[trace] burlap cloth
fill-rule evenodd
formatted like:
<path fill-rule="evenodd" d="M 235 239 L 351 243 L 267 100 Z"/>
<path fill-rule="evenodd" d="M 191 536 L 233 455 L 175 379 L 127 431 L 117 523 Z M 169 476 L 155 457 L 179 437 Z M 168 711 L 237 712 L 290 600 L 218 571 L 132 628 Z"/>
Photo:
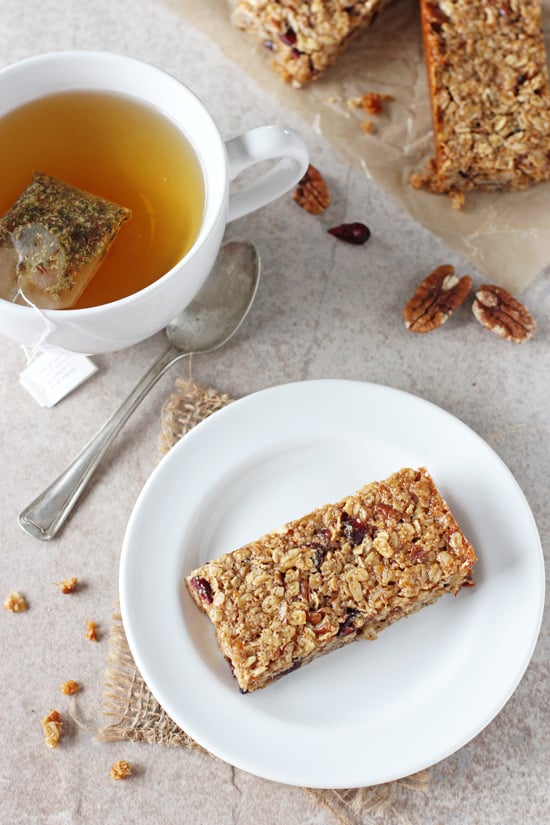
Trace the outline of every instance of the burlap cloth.
<path fill-rule="evenodd" d="M 110 630 L 108 655 L 103 690 L 102 710 L 107 722 L 96 734 L 98 741 L 135 741 L 174 747 L 179 746 L 204 750 L 170 718 L 152 695 L 136 666 L 127 642 L 120 614 L 115 612 Z M 304 792 L 331 813 L 336 821 L 344 825 L 362 825 L 366 823 L 411 823 L 406 814 L 407 801 L 411 793 L 423 792 L 428 787 L 429 771 L 424 771 L 404 779 L 372 787 L 344 790 L 324 790 L 304 788 Z M 161 455 L 165 454 L 182 436 L 203 419 L 230 403 L 232 399 L 211 389 L 206 389 L 179 377 L 175 383 L 175 388 L 162 409 L 159 448 Z"/>

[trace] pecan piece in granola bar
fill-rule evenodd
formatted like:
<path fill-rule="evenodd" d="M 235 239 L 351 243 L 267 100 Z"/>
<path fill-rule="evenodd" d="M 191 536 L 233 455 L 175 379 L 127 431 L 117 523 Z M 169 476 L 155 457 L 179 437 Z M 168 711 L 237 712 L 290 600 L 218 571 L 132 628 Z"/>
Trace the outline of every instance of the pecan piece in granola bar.
<path fill-rule="evenodd" d="M 443 265 L 438 267 L 420 283 L 414 294 L 404 307 L 403 318 L 406 326 L 411 332 L 424 333 L 429 332 L 441 326 L 450 316 L 466 299 L 472 287 L 472 278 L 468 275 L 457 278 L 454 267 L 450 265 Z"/>

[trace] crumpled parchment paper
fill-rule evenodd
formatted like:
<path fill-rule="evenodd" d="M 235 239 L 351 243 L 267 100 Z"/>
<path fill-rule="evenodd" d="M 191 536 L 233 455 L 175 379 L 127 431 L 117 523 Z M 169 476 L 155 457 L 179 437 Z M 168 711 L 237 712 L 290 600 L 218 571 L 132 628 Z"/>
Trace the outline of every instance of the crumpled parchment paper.
<path fill-rule="evenodd" d="M 517 294 L 527 287 L 550 262 L 550 181 L 523 192 L 469 194 L 462 210 L 453 209 L 449 198 L 415 190 L 408 183 L 410 174 L 423 168 L 425 160 L 433 155 L 432 122 L 421 37 L 418 4 L 415 0 L 396 0 L 383 10 L 375 24 L 356 38 L 335 66 L 328 70 L 324 77 L 299 90 L 285 84 L 269 66 L 270 53 L 255 43 L 254 38 L 235 29 L 230 22 L 229 3 L 225 0 L 164 0 L 168 4 L 215 41 L 222 51 L 254 78 L 265 91 L 301 115 L 370 178 L 397 200 L 410 215 L 459 252 L 484 274 L 487 280 L 502 286 Z M 394 97 L 379 116 L 369 116 L 348 102 L 366 92 L 382 92 Z M 544 18 L 550 27 L 550 0 L 542 0 Z M 373 134 L 366 134 L 360 127 L 366 118 L 373 122 Z M 546 35 L 547 49 L 550 53 L 550 38 Z"/>

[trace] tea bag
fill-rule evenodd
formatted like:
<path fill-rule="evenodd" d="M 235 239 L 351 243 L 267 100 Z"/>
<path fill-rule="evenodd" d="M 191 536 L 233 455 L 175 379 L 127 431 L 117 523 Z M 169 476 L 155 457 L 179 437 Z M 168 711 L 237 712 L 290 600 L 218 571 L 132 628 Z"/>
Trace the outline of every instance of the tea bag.
<path fill-rule="evenodd" d="M 0 220 L 0 297 L 19 303 L 31 303 L 41 309 L 58 309 L 72 307 L 98 269 L 123 223 L 131 217 L 130 210 L 42 173 L 34 172 L 32 181 Z"/>

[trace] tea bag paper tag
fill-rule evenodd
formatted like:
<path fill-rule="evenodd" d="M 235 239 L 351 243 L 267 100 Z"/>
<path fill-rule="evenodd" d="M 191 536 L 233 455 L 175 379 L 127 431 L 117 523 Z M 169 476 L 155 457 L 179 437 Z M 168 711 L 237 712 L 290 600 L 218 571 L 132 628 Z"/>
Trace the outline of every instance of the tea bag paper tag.
<path fill-rule="evenodd" d="M 25 369 L 20 373 L 20 383 L 42 407 L 52 407 L 97 371 L 96 365 L 86 356 L 65 351 L 51 350 L 46 350 L 37 355 Z"/>

